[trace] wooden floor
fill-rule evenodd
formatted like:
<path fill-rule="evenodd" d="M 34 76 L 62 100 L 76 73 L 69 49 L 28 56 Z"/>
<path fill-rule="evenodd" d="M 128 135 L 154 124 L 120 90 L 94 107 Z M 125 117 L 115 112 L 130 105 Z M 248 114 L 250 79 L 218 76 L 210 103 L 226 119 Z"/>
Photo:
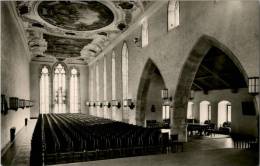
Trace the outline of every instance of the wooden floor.
<path fill-rule="evenodd" d="M 189 142 L 184 145 L 184 152 L 163 154 L 146 156 L 130 157 L 126 158 L 103 160 L 86 162 L 78 163 L 60 164 L 59 166 L 63 165 L 66 166 L 70 165 L 75 166 L 91 165 L 92 166 L 118 166 L 116 165 L 125 166 L 159 166 L 161 165 L 166 166 L 170 165 L 183 166 L 191 165 L 196 166 L 257 166 L 259 158 L 258 153 L 248 150 L 234 149 L 232 140 L 228 137 L 223 135 L 216 135 L 213 137 L 195 137 L 189 138 Z M 3 166 L 18 166 L 29 165 L 30 157 L 30 143 L 32 135 L 33 130 L 37 120 L 30 120 L 27 126 L 23 128 L 21 132 L 19 132 L 13 144 L 2 157 L 1 162 Z"/>

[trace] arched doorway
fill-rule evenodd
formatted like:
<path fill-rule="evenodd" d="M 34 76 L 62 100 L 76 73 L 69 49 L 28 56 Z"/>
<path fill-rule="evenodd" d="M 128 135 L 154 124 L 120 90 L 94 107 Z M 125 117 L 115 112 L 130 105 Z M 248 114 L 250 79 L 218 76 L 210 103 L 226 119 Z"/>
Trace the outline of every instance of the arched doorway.
<path fill-rule="evenodd" d="M 147 120 L 154 120 L 157 122 L 162 120 L 161 90 L 165 88 L 165 84 L 161 74 L 159 70 L 155 64 L 151 59 L 148 59 L 144 68 L 141 78 L 138 90 L 137 100 L 136 113 L 136 124 L 145 126 Z"/>
<path fill-rule="evenodd" d="M 195 45 L 191 51 L 189 56 L 186 61 L 182 69 L 178 82 L 174 97 L 174 101 L 173 132 L 181 133 L 181 136 L 185 137 L 185 131 L 187 111 L 187 103 L 188 103 L 191 90 L 196 91 L 194 92 L 200 91 L 199 97 L 202 99 L 204 96 L 204 100 L 208 98 L 207 94 L 211 93 L 213 91 L 223 90 L 228 90 L 234 98 L 239 98 L 238 95 L 232 95 L 237 93 L 242 88 L 246 91 L 247 85 L 247 76 L 243 68 L 235 56 L 230 50 L 213 38 L 208 36 L 202 36 Z M 244 96 L 247 100 L 251 100 L 254 98 L 246 93 L 248 92 L 244 91 Z M 241 110 L 241 103 L 237 103 L 238 115 Z M 217 108 L 215 105 L 212 109 L 213 113 L 217 115 Z M 218 94 L 217 98 L 221 98 L 221 94 Z M 243 117 L 236 117 L 241 119 Z M 236 126 L 239 128 L 239 125 Z"/>

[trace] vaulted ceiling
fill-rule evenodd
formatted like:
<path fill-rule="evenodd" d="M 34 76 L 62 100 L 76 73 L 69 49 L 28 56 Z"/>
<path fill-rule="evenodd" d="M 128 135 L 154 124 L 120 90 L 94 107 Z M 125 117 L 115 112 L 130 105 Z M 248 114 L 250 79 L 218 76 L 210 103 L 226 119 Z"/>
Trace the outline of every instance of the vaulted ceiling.
<path fill-rule="evenodd" d="M 51 59 L 57 59 L 61 61 L 68 60 L 79 60 L 86 64 L 92 60 L 120 35 L 130 27 L 134 23 L 136 19 L 142 15 L 151 2 L 152 1 L 143 1 L 139 0 L 131 1 L 127 1 L 121 0 L 123 1 L 20 1 L 16 2 L 17 12 L 22 21 L 27 34 L 29 48 L 31 52 L 33 60 L 40 60 L 48 58 Z"/>
<path fill-rule="evenodd" d="M 218 48 L 212 47 L 208 52 L 201 63 L 194 79 L 192 86 L 192 90 L 202 90 L 206 92 L 210 90 L 231 89 L 235 92 L 236 91 L 240 88 L 243 88 L 247 87 L 244 77 L 238 68 L 230 58 L 224 53 L 220 50 Z"/>

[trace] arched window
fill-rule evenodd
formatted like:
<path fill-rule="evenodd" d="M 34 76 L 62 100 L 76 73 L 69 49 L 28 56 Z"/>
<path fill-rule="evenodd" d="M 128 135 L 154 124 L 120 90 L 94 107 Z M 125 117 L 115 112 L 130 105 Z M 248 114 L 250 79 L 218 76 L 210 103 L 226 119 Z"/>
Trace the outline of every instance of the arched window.
<path fill-rule="evenodd" d="M 104 55 L 103 66 L 103 86 L 104 84 L 103 89 L 103 101 L 107 101 L 107 71 L 106 66 L 107 68 L 106 62 L 106 58 Z M 104 106 L 103 108 L 104 110 L 104 116 L 102 117 L 106 118 L 109 118 L 107 111 L 107 107 Z"/>
<path fill-rule="evenodd" d="M 65 69 L 63 65 L 59 63 L 54 69 L 54 78 L 53 82 L 54 86 L 54 113 L 66 113 L 66 74 Z"/>
<path fill-rule="evenodd" d="M 115 63 L 115 53 L 113 50 L 112 55 L 112 100 L 115 100 L 116 98 L 116 81 L 115 78 L 116 80 L 115 75 L 115 66 L 116 68 Z"/>
<path fill-rule="evenodd" d="M 99 102 L 100 102 L 100 93 L 99 89 L 100 91 L 99 78 L 99 65 L 98 67 L 99 63 L 97 61 L 96 66 L 96 78 L 95 76 L 96 80 L 96 83 L 95 81 L 96 85 L 96 101 Z M 100 109 L 99 108 L 101 107 L 97 106 L 95 107 L 96 109 L 96 114 L 99 118 L 100 116 Z"/>
<path fill-rule="evenodd" d="M 218 127 L 222 127 L 224 122 L 231 122 L 231 103 L 228 101 L 224 100 L 218 103 Z"/>
<path fill-rule="evenodd" d="M 103 68 L 104 66 L 103 71 L 103 80 L 104 88 L 103 89 L 104 91 L 104 95 L 103 98 L 105 102 L 107 99 L 107 73 L 106 66 L 107 68 L 106 61 L 106 57 L 104 57 L 104 64 Z"/>
<path fill-rule="evenodd" d="M 142 48 L 147 46 L 148 44 L 148 22 L 147 18 L 143 18 L 145 19 L 142 21 Z"/>
<path fill-rule="evenodd" d="M 40 86 L 40 113 L 45 114 L 45 113 L 49 113 L 49 102 L 50 98 L 49 89 L 49 71 L 47 67 L 45 66 L 44 65 L 42 69 L 41 69 Z"/>
<path fill-rule="evenodd" d="M 188 103 L 187 112 L 187 119 L 194 119 L 194 114 L 193 109 L 194 103 L 189 101 Z"/>
<path fill-rule="evenodd" d="M 179 25 L 179 1 L 177 0 L 170 0 L 168 6 L 168 30 L 169 30 L 173 29 Z"/>
<path fill-rule="evenodd" d="M 90 101 L 92 101 L 93 103 L 94 99 L 94 94 L 93 96 L 94 91 L 93 93 L 94 87 L 94 81 L 93 83 L 94 75 L 94 69 L 92 68 L 90 68 L 90 77 L 89 82 L 90 86 L 89 84 L 90 88 L 89 86 L 90 97 Z M 93 107 L 89 107 L 89 112 L 90 110 L 89 114 L 91 115 L 94 115 L 93 111 Z"/>
<path fill-rule="evenodd" d="M 71 70 L 70 85 L 70 113 L 78 113 L 79 111 L 79 73 L 77 69 L 76 68 L 72 68 Z"/>
<path fill-rule="evenodd" d="M 96 101 L 99 101 L 99 88 L 100 90 L 99 81 L 99 67 L 97 62 L 96 67 Z"/>
<path fill-rule="evenodd" d="M 205 123 L 205 121 L 210 121 L 211 119 L 211 107 L 210 102 L 206 101 L 202 101 L 200 104 L 200 123 Z"/>
<path fill-rule="evenodd" d="M 123 99 L 128 99 L 128 51 L 127 44 L 125 43 L 123 44 L 122 53 L 122 81 L 123 89 L 122 87 L 123 91 Z"/>

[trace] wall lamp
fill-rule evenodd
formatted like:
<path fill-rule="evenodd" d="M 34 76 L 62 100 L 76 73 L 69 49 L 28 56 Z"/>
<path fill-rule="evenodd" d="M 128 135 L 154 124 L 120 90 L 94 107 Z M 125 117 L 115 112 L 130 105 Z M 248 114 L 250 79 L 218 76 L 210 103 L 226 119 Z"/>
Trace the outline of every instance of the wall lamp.
<path fill-rule="evenodd" d="M 161 97 L 164 103 L 165 105 L 165 103 L 168 104 L 171 102 L 172 102 L 172 97 L 171 96 L 169 97 L 168 93 L 168 89 L 164 88 L 166 89 L 162 89 L 161 92 Z"/>
<path fill-rule="evenodd" d="M 249 77 L 248 80 L 248 92 L 253 95 L 257 95 L 259 92 L 259 77 Z"/>
<path fill-rule="evenodd" d="M 104 107 L 106 107 L 110 108 L 111 107 L 111 103 L 108 101 L 104 101 L 103 103 Z"/>
<path fill-rule="evenodd" d="M 124 107 L 128 107 L 132 110 L 135 106 L 134 101 L 131 99 L 124 99 L 123 101 L 123 105 Z"/>
<path fill-rule="evenodd" d="M 133 40 L 134 44 L 138 47 L 141 47 L 141 41 L 140 37 L 135 37 Z"/>
<path fill-rule="evenodd" d="M 112 100 L 112 106 L 114 107 L 121 108 L 121 104 L 120 101 L 114 100 Z"/>

